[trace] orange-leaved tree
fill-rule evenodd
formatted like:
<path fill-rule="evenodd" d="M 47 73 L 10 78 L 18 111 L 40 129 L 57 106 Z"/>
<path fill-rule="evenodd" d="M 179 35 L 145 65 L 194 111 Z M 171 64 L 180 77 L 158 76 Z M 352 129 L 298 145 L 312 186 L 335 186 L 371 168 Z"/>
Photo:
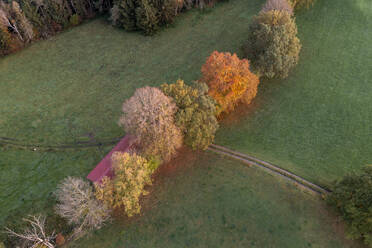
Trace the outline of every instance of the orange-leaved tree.
<path fill-rule="evenodd" d="M 221 114 L 223 112 L 228 112 L 234 109 L 237 104 L 242 102 L 248 104 L 253 100 L 256 95 L 259 82 L 259 78 L 255 74 L 250 71 L 249 61 L 245 59 L 239 59 L 236 54 L 231 55 L 230 53 L 221 53 L 214 51 L 210 56 L 202 67 L 202 75 L 203 73 L 202 81 L 206 83 L 209 87 L 209 92 L 207 93 L 216 100 L 218 104 L 217 114 Z"/>

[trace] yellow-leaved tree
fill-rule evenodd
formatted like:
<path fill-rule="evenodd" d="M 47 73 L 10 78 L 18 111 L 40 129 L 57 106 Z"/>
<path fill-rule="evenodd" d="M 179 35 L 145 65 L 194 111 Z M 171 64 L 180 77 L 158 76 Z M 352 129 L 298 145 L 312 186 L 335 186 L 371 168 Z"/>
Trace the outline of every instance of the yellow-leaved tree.
<path fill-rule="evenodd" d="M 134 153 L 130 154 L 130 153 L 115 152 L 112 156 L 112 166 L 114 173 L 114 177 L 111 179 L 107 177 L 103 178 L 100 184 L 96 182 L 95 186 L 96 190 L 95 194 L 97 199 L 103 201 L 108 206 L 112 208 L 117 208 L 124 207 L 125 212 L 129 218 L 130 217 L 136 214 L 140 213 L 141 207 L 139 203 L 140 197 L 149 193 L 144 189 L 146 185 L 151 185 L 151 176 L 152 172 L 151 165 L 146 159 Z"/>

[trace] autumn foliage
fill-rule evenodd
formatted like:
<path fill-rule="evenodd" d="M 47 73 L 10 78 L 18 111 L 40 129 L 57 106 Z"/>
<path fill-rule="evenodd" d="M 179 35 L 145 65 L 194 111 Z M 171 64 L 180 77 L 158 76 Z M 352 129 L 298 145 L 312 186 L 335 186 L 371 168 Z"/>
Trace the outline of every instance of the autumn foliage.
<path fill-rule="evenodd" d="M 128 217 L 130 217 L 136 214 L 140 213 L 141 208 L 139 202 L 141 196 L 148 194 L 144 187 L 151 184 L 151 178 L 152 170 L 149 162 L 144 158 L 134 153 L 133 154 L 117 152 L 112 155 L 113 170 L 115 175 L 113 179 L 106 177 L 104 177 L 101 184 L 95 184 L 96 190 L 95 194 L 98 200 L 100 200 L 104 202 L 106 206 L 113 208 L 119 208 L 123 207 Z"/>
<path fill-rule="evenodd" d="M 134 135 L 137 139 L 137 144 L 142 155 L 143 155 L 147 158 L 156 157 L 160 159 L 164 162 L 169 161 L 177 153 L 177 149 L 181 147 L 183 142 L 183 136 L 181 131 L 175 124 L 174 115 L 177 111 L 177 107 L 173 100 L 158 89 L 153 87 L 146 87 L 137 89 L 133 96 L 124 102 L 122 110 L 124 114 L 120 119 L 120 123 L 124 128 L 127 133 Z"/>
<path fill-rule="evenodd" d="M 210 56 L 202 67 L 202 75 L 203 73 L 202 81 L 206 83 L 209 87 L 209 91 L 208 94 L 214 98 L 219 105 L 217 111 L 219 113 L 232 111 L 238 103 L 244 103 L 248 104 L 253 100 L 256 95 L 259 82 L 259 78 L 255 74 L 250 71 L 250 65 L 248 60 L 244 59 L 239 59 L 236 54 L 231 55 L 230 53 L 221 53 L 214 51 Z"/>
<path fill-rule="evenodd" d="M 183 80 L 177 80 L 177 82 L 172 84 L 164 84 L 160 87 L 167 96 L 172 97 L 178 108 L 178 109 L 175 115 L 175 123 L 180 128 L 184 135 L 184 143 L 194 149 L 207 149 L 209 145 L 213 142 L 215 134 L 219 126 L 215 115 L 216 113 L 216 108 L 214 99 L 208 96 L 208 86 L 204 83 L 195 83 L 190 86 L 185 84 Z"/>

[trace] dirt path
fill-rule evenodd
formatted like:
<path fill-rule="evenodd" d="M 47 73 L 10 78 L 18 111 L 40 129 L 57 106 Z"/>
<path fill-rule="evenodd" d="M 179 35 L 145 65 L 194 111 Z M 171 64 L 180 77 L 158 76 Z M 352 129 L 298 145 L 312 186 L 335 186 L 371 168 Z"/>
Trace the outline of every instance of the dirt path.
<path fill-rule="evenodd" d="M 330 190 L 322 187 L 311 182 L 303 178 L 281 168 L 277 166 L 254 157 L 241 153 L 237 152 L 221 146 L 212 144 L 208 149 L 209 150 L 241 161 L 246 164 L 250 166 L 255 166 L 265 170 L 272 174 L 277 175 L 289 181 L 294 184 L 298 187 L 310 192 L 319 195 L 324 195 L 330 193 Z"/>

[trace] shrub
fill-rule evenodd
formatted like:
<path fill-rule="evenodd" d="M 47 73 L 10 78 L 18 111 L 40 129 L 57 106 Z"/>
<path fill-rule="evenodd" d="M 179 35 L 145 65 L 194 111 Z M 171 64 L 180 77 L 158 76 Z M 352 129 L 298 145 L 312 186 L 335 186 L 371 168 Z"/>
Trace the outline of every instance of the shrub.
<path fill-rule="evenodd" d="M 93 188 L 88 182 L 78 178 L 68 177 L 59 185 L 55 193 L 58 203 L 55 208 L 57 214 L 67 220 L 69 224 L 75 226 L 74 236 L 82 235 L 87 231 L 101 228 L 104 223 L 110 218 L 110 210 L 95 198 Z"/>
<path fill-rule="evenodd" d="M 262 8 L 262 12 L 266 12 L 274 10 L 281 11 L 285 11 L 287 12 L 291 15 L 293 15 L 293 9 L 291 5 L 289 4 L 287 0 L 267 0 L 265 4 L 264 4 Z"/>
<path fill-rule="evenodd" d="M 216 117 L 215 118 L 216 110 L 215 101 L 207 95 L 208 90 L 208 86 L 204 83 L 197 84 L 193 87 L 186 85 L 182 79 L 173 84 L 163 84 L 161 87 L 162 91 L 168 96 L 173 98 L 176 103 L 178 110 L 175 115 L 175 124 L 183 131 L 185 144 L 189 146 L 193 149 L 205 149 L 213 142 L 215 133 L 219 126 Z"/>
<path fill-rule="evenodd" d="M 134 154 L 115 152 L 112 156 L 112 162 L 114 174 L 115 175 L 113 179 L 109 179 L 108 177 L 104 177 L 101 184 L 96 184 L 96 195 L 97 199 L 101 200 L 108 206 L 115 208 L 124 207 L 126 214 L 130 217 L 136 214 L 140 213 L 141 208 L 139 202 L 141 196 L 149 193 L 143 188 L 147 185 L 151 185 L 151 176 L 152 170 L 150 169 L 150 165 L 146 159 L 134 153 Z"/>
<path fill-rule="evenodd" d="M 291 5 L 293 9 L 308 8 L 312 6 L 315 2 L 315 0 L 288 0 Z"/>
<path fill-rule="evenodd" d="M 262 12 L 253 18 L 253 22 L 250 26 L 250 32 L 247 44 L 244 49 L 245 51 L 245 56 L 251 61 L 254 68 L 262 75 L 269 78 L 277 77 L 282 78 L 286 78 L 293 67 L 297 64 L 301 47 L 300 41 L 297 37 L 297 28 L 295 22 L 287 12 L 273 10 L 275 11 Z"/>
<path fill-rule="evenodd" d="M 182 134 L 180 129 L 174 124 L 174 115 L 177 111 L 176 105 L 171 98 L 163 94 L 159 89 L 151 87 L 144 87 L 137 90 L 131 98 L 124 102 L 122 109 L 124 114 L 119 123 L 123 126 L 126 132 L 134 135 L 137 139 L 137 143 L 141 152 L 147 157 L 158 157 L 164 161 L 168 161 L 176 154 L 176 150 L 182 145 Z"/>
<path fill-rule="evenodd" d="M 250 71 L 249 65 L 249 61 L 245 59 L 240 60 L 236 54 L 231 55 L 230 53 L 221 53 L 214 51 L 210 56 L 202 67 L 202 75 L 203 73 L 202 81 L 207 83 L 209 87 L 209 95 L 215 99 L 219 105 L 217 109 L 218 115 L 222 112 L 228 112 L 234 109 L 237 104 L 242 102 L 248 104 L 253 100 L 257 93 L 257 89 L 259 82 L 258 77 Z"/>
<path fill-rule="evenodd" d="M 337 182 L 332 193 L 328 197 L 327 202 L 333 206 L 348 224 L 348 236 L 353 239 L 357 239 L 362 238 L 369 247 L 372 247 L 372 221 L 371 223 L 372 215 L 372 166 L 368 166 L 359 174 L 354 173 L 346 176 L 341 180 Z"/>

